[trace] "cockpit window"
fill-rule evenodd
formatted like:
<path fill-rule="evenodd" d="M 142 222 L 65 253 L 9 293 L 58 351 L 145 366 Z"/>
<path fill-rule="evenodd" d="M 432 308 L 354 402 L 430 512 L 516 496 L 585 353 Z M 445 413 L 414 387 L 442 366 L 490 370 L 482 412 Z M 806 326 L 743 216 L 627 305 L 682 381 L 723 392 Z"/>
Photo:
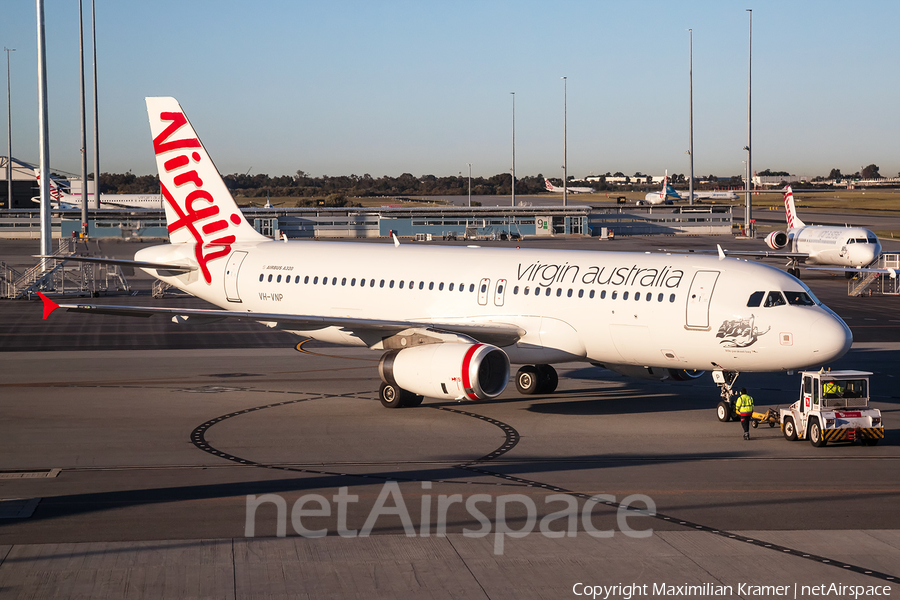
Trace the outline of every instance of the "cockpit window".
<path fill-rule="evenodd" d="M 866 239 L 868 239 L 868 242 L 873 244 L 878 243 L 878 240 L 876 236 L 870 236 Z"/>
<path fill-rule="evenodd" d="M 759 291 L 752 293 L 747 303 L 747 307 L 759 307 L 762 300 L 765 295 L 765 291 Z"/>
<path fill-rule="evenodd" d="M 796 306 L 813 306 L 815 303 L 806 292 L 795 292 L 789 291 L 785 292 L 789 304 Z"/>
<path fill-rule="evenodd" d="M 769 307 L 781 306 L 786 304 L 784 297 L 779 291 L 773 291 L 768 293 L 764 306 L 768 308 Z"/>
<path fill-rule="evenodd" d="M 847 245 L 856 243 L 855 242 L 855 239 L 854 239 L 850 238 L 852 239 L 848 239 L 846 243 Z"/>
<path fill-rule="evenodd" d="M 855 240 L 857 244 L 858 243 L 864 244 L 867 243 L 867 239 L 865 238 L 858 238 Z"/>

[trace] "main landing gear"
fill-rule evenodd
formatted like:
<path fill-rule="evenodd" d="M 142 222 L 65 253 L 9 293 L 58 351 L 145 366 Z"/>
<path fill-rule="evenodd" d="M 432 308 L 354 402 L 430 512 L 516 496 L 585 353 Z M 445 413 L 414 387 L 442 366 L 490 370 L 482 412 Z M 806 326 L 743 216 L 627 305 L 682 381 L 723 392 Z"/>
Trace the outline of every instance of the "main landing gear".
<path fill-rule="evenodd" d="M 555 369 L 549 365 L 526 365 L 518 370 L 515 379 L 516 387 L 519 392 L 524 395 L 543 394 L 549 394 L 556 390 L 558 383 L 558 375 Z"/>
<path fill-rule="evenodd" d="M 424 397 L 405 390 L 394 384 L 383 383 L 380 385 L 379 396 L 382 405 L 387 408 L 412 407 L 419 406 L 423 401 Z"/>

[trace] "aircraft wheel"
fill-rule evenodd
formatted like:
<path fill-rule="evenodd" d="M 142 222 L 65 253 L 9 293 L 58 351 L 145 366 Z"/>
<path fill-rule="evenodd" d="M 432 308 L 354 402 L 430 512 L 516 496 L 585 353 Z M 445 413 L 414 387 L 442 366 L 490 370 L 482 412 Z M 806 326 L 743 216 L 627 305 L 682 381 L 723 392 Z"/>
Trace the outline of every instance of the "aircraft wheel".
<path fill-rule="evenodd" d="M 405 391 L 395 385 L 389 384 L 383 382 L 380 387 L 379 396 L 382 405 L 387 408 L 398 408 L 403 406 L 404 394 Z"/>
<path fill-rule="evenodd" d="M 724 401 L 720 401 L 717 406 L 717 417 L 720 422 L 727 422 L 731 421 L 732 417 L 732 409 L 730 404 Z"/>
<path fill-rule="evenodd" d="M 559 379 L 555 368 L 550 365 L 535 365 L 537 372 L 539 381 L 538 386 L 537 393 L 546 394 L 553 393 L 557 388 Z"/>
<path fill-rule="evenodd" d="M 414 394 L 405 390 L 402 390 L 404 396 L 401 401 L 403 407 L 416 407 L 421 405 L 425 397 L 421 395 Z"/>
<path fill-rule="evenodd" d="M 532 395 L 538 393 L 539 382 L 540 378 L 536 366 L 526 365 L 518 370 L 515 380 L 517 390 L 524 395 Z"/>
<path fill-rule="evenodd" d="M 808 437 L 811 444 L 815 447 L 823 447 L 827 443 L 823 437 L 819 422 L 812 418 L 809 425 L 809 430 Z"/>
<path fill-rule="evenodd" d="M 791 441 L 797 441 L 797 434 L 794 422 L 791 417 L 787 417 L 783 424 L 783 434 L 786 440 Z"/>

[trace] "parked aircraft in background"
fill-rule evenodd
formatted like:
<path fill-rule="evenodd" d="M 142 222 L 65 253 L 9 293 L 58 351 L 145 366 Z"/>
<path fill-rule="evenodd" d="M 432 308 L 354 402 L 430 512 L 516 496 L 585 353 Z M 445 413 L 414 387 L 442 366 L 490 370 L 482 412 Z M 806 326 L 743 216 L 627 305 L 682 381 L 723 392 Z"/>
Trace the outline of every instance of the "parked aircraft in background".
<path fill-rule="evenodd" d="M 638 200 L 637 205 L 648 204 L 652 205 L 665 204 L 671 204 L 673 198 L 678 200 L 682 199 L 676 190 L 669 185 L 667 171 L 666 171 L 660 192 L 651 192 L 646 195 L 644 200 Z"/>
<path fill-rule="evenodd" d="M 578 187 L 566 186 L 565 190 L 569 193 L 594 193 L 596 189 L 589 187 Z M 549 192 L 560 193 L 564 192 L 564 187 L 558 187 L 552 184 L 549 179 L 545 178 L 545 187 Z"/>
<path fill-rule="evenodd" d="M 100 194 L 100 208 L 133 208 L 161 210 L 163 207 L 161 194 Z M 81 194 L 71 194 L 65 191 L 59 186 L 58 182 L 50 177 L 50 195 L 52 208 L 65 209 L 82 209 L 82 199 Z M 93 208 L 93 198 L 91 193 L 89 197 L 89 208 Z M 34 169 L 38 182 L 41 176 L 39 169 Z M 33 202 L 40 203 L 40 196 L 31 198 Z"/>
<path fill-rule="evenodd" d="M 882 247 L 876 235 L 868 229 L 853 227 L 807 225 L 797 217 L 792 188 L 788 185 L 784 191 L 784 199 L 787 231 L 773 231 L 766 236 L 765 244 L 777 252 L 735 251 L 724 250 L 726 255 L 779 258 L 786 258 L 788 262 L 788 272 L 799 278 L 799 266 L 814 265 L 816 270 L 844 271 L 850 279 L 856 272 L 871 272 L 887 274 L 893 277 L 897 275 L 896 270 L 869 267 L 881 256 Z"/>
<path fill-rule="evenodd" d="M 313 339 L 380 350 L 381 402 L 387 407 L 416 406 L 425 396 L 447 400 L 480 400 L 498 397 L 510 380 L 510 363 L 523 364 L 513 378 L 520 393 L 553 393 L 559 380 L 552 364 L 580 361 L 636 377 L 681 380 L 698 377 L 704 370 L 727 371 L 730 387 L 739 371 L 786 371 L 827 364 L 850 350 L 851 330 L 836 314 L 822 305 L 802 282 L 772 266 L 719 256 L 417 245 L 299 241 L 274 241 L 261 235 L 246 221 L 175 98 L 146 98 L 171 243 L 140 249 L 133 261 L 85 258 L 79 260 L 136 266 L 157 278 L 217 306 L 217 310 L 92 304 L 58 304 L 42 295 L 45 318 L 58 307 L 69 311 L 134 316 L 164 315 L 181 324 L 203 323 L 229 317 L 255 321 Z"/>
<path fill-rule="evenodd" d="M 733 191 L 701 191 L 693 193 L 693 200 L 703 200 L 707 199 L 712 200 L 738 200 L 739 198 L 738 194 Z"/>

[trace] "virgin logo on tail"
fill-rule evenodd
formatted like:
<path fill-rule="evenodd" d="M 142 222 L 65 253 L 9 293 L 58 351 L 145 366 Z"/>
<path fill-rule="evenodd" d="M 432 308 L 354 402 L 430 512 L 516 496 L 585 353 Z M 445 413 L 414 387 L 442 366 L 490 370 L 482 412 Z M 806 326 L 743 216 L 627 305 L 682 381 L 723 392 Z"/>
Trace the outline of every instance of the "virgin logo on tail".
<path fill-rule="evenodd" d="M 161 193 L 178 218 L 168 224 L 169 235 L 184 229 L 194 238 L 195 255 L 206 282 L 212 284 L 212 277 L 207 263 L 230 254 L 236 235 L 221 235 L 231 226 L 239 226 L 243 220 L 239 214 L 232 214 L 227 218 L 218 218 L 221 211 L 212 194 L 203 189 L 203 182 L 194 166 L 199 164 L 203 158 L 199 152 L 188 152 L 194 148 L 203 148 L 197 137 L 182 139 L 171 139 L 174 133 L 187 124 L 185 114 L 178 112 L 160 112 L 159 119 L 170 123 L 153 141 L 155 155 L 176 151 L 180 154 L 163 162 L 165 174 L 171 174 L 175 194 L 184 199 L 179 202 L 166 185 L 161 173 Z M 194 205 L 203 200 L 206 204 Z"/>
<path fill-rule="evenodd" d="M 786 214 L 786 218 L 787 224 L 789 228 L 795 228 L 795 217 L 793 209 L 793 196 L 792 191 L 789 187 L 785 193 L 784 198 Z"/>

